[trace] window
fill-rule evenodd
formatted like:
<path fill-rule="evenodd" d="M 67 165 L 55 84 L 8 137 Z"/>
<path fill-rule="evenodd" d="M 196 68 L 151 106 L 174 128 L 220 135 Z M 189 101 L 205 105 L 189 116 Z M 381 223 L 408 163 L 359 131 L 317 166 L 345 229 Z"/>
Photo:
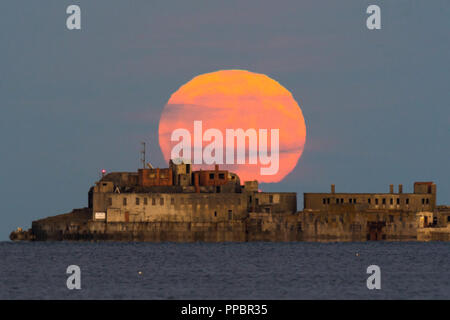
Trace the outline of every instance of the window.
<path fill-rule="evenodd" d="M 269 195 L 269 203 L 273 203 L 273 195 Z"/>
<path fill-rule="evenodd" d="M 216 186 L 216 193 L 220 193 L 221 191 L 221 190 L 220 186 Z"/>
<path fill-rule="evenodd" d="M 189 174 L 190 172 L 190 164 L 186 164 L 186 173 Z"/>
<path fill-rule="evenodd" d="M 209 175 L 209 179 L 214 179 L 214 173 L 210 173 Z"/>
<path fill-rule="evenodd" d="M 232 210 L 228 210 L 228 219 L 231 220 L 232 218 L 232 214 L 233 214 Z"/>
<path fill-rule="evenodd" d="M 171 198 L 171 205 L 174 205 L 174 198 Z"/>
<path fill-rule="evenodd" d="M 450 222 L 450 216 L 447 216 L 447 222 Z"/>
<path fill-rule="evenodd" d="M 386 204 L 386 200 L 384 197 L 382 200 L 382 204 L 385 205 Z"/>
<path fill-rule="evenodd" d="M 123 205 L 126 206 L 127 204 L 127 198 L 123 198 Z"/>
<path fill-rule="evenodd" d="M 323 198 L 323 204 L 326 204 L 326 198 Z"/>
<path fill-rule="evenodd" d="M 408 206 L 409 202 L 409 198 L 406 198 L 406 203 Z"/>
<path fill-rule="evenodd" d="M 353 200 L 354 204 L 358 203 L 357 202 L 355 197 Z"/>
<path fill-rule="evenodd" d="M 426 204 L 429 204 L 429 199 L 427 198 L 426 200 Z"/>
<path fill-rule="evenodd" d="M 368 200 L 368 204 L 371 204 L 371 199 L 369 198 Z"/>
<path fill-rule="evenodd" d="M 375 198 L 375 204 L 378 205 L 379 201 L 378 197 L 376 200 Z"/>
<path fill-rule="evenodd" d="M 217 211 L 214 211 L 214 216 L 217 217 Z"/>
<path fill-rule="evenodd" d="M 223 173 L 219 173 L 219 179 L 224 180 L 225 178 L 225 174 Z"/>
<path fill-rule="evenodd" d="M 339 199 L 336 199 L 336 204 L 339 204 Z"/>
<path fill-rule="evenodd" d="M 145 196 L 144 201 L 144 205 L 147 205 L 148 204 L 148 200 Z"/>
<path fill-rule="evenodd" d="M 391 223 L 394 222 L 394 216 L 393 215 L 389 215 L 389 220 Z"/>
<path fill-rule="evenodd" d="M 262 222 L 263 221 L 259 220 L 257 222 L 257 230 L 260 232 L 262 229 Z"/>
<path fill-rule="evenodd" d="M 350 197 L 349 201 L 350 205 L 352 203 L 352 199 Z"/>
<path fill-rule="evenodd" d="M 330 204 L 330 198 L 327 198 L 327 203 Z"/>
<path fill-rule="evenodd" d="M 160 198 L 160 205 L 164 205 L 164 198 Z"/>
<path fill-rule="evenodd" d="M 152 205 L 156 205 L 156 199 L 154 198 L 152 198 Z"/>
<path fill-rule="evenodd" d="M 345 203 L 344 202 L 344 200 L 345 199 L 341 198 L 341 204 Z"/>
<path fill-rule="evenodd" d="M 393 205 L 393 199 L 391 197 L 390 202 L 390 204 Z"/>
<path fill-rule="evenodd" d="M 136 198 L 136 205 L 139 205 L 140 203 L 140 198 Z"/>
<path fill-rule="evenodd" d="M 400 204 L 400 200 L 398 197 L 396 200 L 396 204 L 399 205 Z"/>
<path fill-rule="evenodd" d="M 426 199 L 422 198 L 422 204 L 425 204 L 425 200 Z"/>
<path fill-rule="evenodd" d="M 112 206 L 112 198 L 108 198 L 108 205 L 111 206 Z"/>

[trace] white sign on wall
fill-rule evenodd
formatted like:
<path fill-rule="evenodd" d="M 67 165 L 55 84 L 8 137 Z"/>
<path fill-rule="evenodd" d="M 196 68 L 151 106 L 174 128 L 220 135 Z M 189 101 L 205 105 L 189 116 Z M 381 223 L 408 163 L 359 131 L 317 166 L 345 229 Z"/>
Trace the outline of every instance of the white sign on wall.
<path fill-rule="evenodd" d="M 95 220 L 105 220 L 106 216 L 105 212 L 95 212 Z"/>

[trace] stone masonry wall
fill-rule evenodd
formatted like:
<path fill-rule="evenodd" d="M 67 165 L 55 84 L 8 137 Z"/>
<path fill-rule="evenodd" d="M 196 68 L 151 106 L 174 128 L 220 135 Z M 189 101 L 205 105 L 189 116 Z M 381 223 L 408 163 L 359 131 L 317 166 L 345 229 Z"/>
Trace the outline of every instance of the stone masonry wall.
<path fill-rule="evenodd" d="M 105 240 L 128 241 L 163 241 L 186 242 L 199 241 L 212 242 L 235 241 L 366 241 L 370 232 L 368 225 L 381 222 L 380 240 L 417 240 L 418 224 L 415 214 L 402 212 L 398 213 L 360 212 L 325 212 L 303 211 L 295 213 L 251 213 L 244 217 L 234 217 L 230 219 L 202 219 L 198 217 L 181 219 L 160 219 L 138 222 L 116 222 L 92 221 L 90 209 L 82 209 L 71 213 L 40 220 L 33 222 L 32 233 L 38 240 Z M 422 238 L 426 239 L 435 237 L 446 238 L 435 234 L 422 234 Z M 443 235 L 449 231 L 442 230 Z"/>

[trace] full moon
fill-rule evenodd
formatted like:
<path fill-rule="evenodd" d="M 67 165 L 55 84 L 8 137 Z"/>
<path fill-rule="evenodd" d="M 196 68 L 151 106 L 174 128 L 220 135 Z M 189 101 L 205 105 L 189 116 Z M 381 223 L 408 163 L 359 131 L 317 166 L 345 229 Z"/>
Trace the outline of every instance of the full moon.
<path fill-rule="evenodd" d="M 164 158 L 168 162 L 171 156 L 171 150 L 178 143 L 171 140 L 171 136 L 175 129 L 186 128 L 194 137 L 194 121 L 202 121 L 203 132 L 210 128 L 218 129 L 225 134 L 226 129 L 261 129 L 265 129 L 269 132 L 273 129 L 279 129 L 279 168 L 277 173 L 272 175 L 261 175 L 260 168 L 266 166 L 260 163 L 252 164 L 222 164 L 220 168 L 237 173 L 242 181 L 255 180 L 266 183 L 279 182 L 294 169 L 303 151 L 306 138 L 306 130 L 305 121 L 300 107 L 290 92 L 276 81 L 265 75 L 244 70 L 222 70 L 208 73 L 197 76 L 182 86 L 172 94 L 169 100 L 163 109 L 159 124 L 159 142 Z M 194 169 L 211 169 L 211 165 L 194 165 Z M 249 155 L 248 142 L 245 151 Z M 203 148 L 210 143 L 203 142 Z M 270 140 L 267 147 L 270 152 Z"/>

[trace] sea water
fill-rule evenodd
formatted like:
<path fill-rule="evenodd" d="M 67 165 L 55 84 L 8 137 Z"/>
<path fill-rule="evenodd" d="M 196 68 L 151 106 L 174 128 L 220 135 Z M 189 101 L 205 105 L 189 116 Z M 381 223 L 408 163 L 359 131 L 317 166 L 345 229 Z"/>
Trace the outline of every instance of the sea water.
<path fill-rule="evenodd" d="M 136 243 L 114 242 L 0 242 L 0 299 L 232 299 L 450 299 L 450 243 L 440 242 L 383 242 L 315 243 L 302 242 L 282 243 L 255 242 L 249 243 Z M 81 289 L 68 290 L 67 281 L 71 274 L 66 273 L 68 266 L 79 266 Z M 366 271 L 370 265 L 379 266 L 381 289 L 368 289 L 367 279 L 372 275 Z"/>

